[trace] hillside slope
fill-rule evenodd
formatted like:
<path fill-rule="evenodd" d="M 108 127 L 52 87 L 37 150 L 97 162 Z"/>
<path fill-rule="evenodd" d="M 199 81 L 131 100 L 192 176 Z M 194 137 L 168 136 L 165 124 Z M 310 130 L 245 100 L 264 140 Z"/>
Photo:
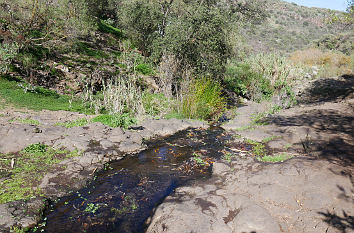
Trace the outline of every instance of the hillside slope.
<path fill-rule="evenodd" d="M 312 7 L 312 8 L 301 6 L 294 3 L 290 3 L 280 0 L 267 0 L 267 12 L 269 16 L 266 21 L 259 25 L 245 28 L 244 34 L 253 51 L 278 51 L 287 53 L 307 47 L 312 44 L 316 45 L 318 41 L 321 45 L 326 44 L 326 47 L 329 47 L 333 49 L 339 49 L 348 54 L 350 54 L 353 49 L 354 39 L 353 28 L 348 27 L 344 27 L 340 25 L 327 23 L 333 12 L 327 9 L 317 8 Z M 339 38 L 345 38 L 341 40 L 341 45 L 337 46 L 335 42 Z M 333 43 L 333 44 L 328 46 L 328 42 Z M 335 12 L 336 14 L 340 14 L 340 12 Z"/>

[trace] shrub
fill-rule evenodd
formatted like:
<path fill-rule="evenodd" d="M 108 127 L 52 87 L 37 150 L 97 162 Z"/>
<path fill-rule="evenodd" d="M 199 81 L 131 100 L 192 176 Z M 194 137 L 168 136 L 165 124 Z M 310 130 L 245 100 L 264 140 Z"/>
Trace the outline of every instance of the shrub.
<path fill-rule="evenodd" d="M 243 60 L 244 61 L 238 63 L 232 62 L 228 64 L 225 79 L 226 86 L 237 93 L 237 94 L 242 95 L 254 100 L 259 101 L 265 98 L 268 98 L 275 94 L 285 93 L 287 95 L 291 94 L 290 92 L 292 83 L 297 77 L 301 77 L 303 75 L 303 71 L 300 67 L 293 65 L 286 57 L 273 53 L 268 54 L 258 54 Z"/>
<path fill-rule="evenodd" d="M 269 80 L 260 74 L 256 72 L 252 71 L 250 65 L 241 63 L 239 64 L 229 64 L 227 67 L 226 73 L 224 81 L 227 88 L 232 90 L 238 95 L 244 96 L 251 99 L 256 100 L 261 100 L 264 96 L 268 96 L 273 93 L 273 89 L 270 84 Z"/>
<path fill-rule="evenodd" d="M 219 83 L 206 78 L 200 78 L 192 81 L 189 85 L 189 89 L 188 93 L 184 93 L 182 100 L 182 112 L 184 116 L 188 118 L 192 118 L 208 120 L 213 120 L 217 119 L 220 115 L 226 108 L 226 102 L 221 93 L 222 89 Z"/>
<path fill-rule="evenodd" d="M 5 44 L 0 44 L 0 74 L 5 74 L 9 71 L 9 67 L 12 61 L 12 59 L 14 59 L 18 52 L 19 46 L 15 43 L 10 44 L 4 43 Z"/>

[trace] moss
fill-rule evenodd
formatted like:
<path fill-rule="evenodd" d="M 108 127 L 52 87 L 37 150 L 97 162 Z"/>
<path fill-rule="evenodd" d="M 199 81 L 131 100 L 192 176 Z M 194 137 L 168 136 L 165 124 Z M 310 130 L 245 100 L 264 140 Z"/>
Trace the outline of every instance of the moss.
<path fill-rule="evenodd" d="M 77 156 L 79 155 L 77 151 L 57 150 L 42 144 L 32 144 L 19 153 L 11 154 L 0 154 L 0 165 L 1 171 L 5 171 L 2 175 L 4 179 L 0 185 L 0 204 L 6 203 L 18 200 L 27 200 L 36 196 L 40 196 L 43 192 L 39 189 L 38 185 L 45 174 L 56 164 L 66 159 Z"/>

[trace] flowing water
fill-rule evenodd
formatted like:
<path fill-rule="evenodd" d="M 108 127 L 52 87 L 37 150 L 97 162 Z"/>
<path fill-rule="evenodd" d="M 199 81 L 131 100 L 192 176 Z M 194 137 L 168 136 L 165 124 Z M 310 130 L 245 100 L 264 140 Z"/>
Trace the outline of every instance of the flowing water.
<path fill-rule="evenodd" d="M 117 232 L 121 233 L 142 232 L 146 230 L 146 221 L 153 213 L 154 208 L 163 201 L 165 197 L 171 194 L 176 187 L 207 179 L 211 174 L 212 163 L 223 155 L 222 151 L 229 138 L 220 128 L 211 128 L 207 130 L 201 130 L 191 129 L 183 131 L 169 137 L 149 142 L 146 150 L 134 155 L 127 155 L 124 159 L 109 163 L 104 170 L 97 173 L 94 180 L 86 187 L 52 204 L 45 214 L 45 222 L 42 223 L 43 227 L 39 230 L 46 232 L 66 233 L 75 232 Z"/>

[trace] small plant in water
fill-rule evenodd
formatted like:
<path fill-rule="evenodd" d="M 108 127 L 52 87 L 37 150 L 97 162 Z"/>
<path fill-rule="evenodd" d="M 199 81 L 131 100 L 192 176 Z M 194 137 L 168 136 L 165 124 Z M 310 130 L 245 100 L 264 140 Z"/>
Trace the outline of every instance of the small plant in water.
<path fill-rule="evenodd" d="M 89 205 L 88 203 L 84 211 L 87 212 L 91 212 L 89 213 L 95 214 L 99 208 L 99 205 L 93 203 L 89 203 Z"/>
<path fill-rule="evenodd" d="M 193 157 L 192 158 L 197 164 L 201 165 L 205 165 L 205 161 L 202 159 L 200 154 L 194 153 L 193 152 Z"/>

